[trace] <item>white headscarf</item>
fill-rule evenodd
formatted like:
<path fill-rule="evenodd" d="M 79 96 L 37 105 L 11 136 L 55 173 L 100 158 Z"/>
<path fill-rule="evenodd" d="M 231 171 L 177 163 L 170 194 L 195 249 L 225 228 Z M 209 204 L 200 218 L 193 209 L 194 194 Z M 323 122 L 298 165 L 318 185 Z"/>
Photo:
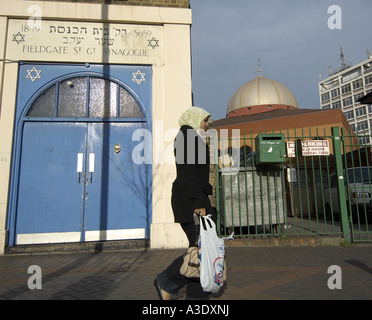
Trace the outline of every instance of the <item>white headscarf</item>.
<path fill-rule="evenodd" d="M 200 125 L 202 121 L 206 118 L 210 116 L 210 114 L 205 110 L 199 107 L 191 107 L 185 111 L 181 116 L 178 122 L 180 126 L 186 125 L 190 126 L 195 130 L 196 130 L 200 129 Z"/>

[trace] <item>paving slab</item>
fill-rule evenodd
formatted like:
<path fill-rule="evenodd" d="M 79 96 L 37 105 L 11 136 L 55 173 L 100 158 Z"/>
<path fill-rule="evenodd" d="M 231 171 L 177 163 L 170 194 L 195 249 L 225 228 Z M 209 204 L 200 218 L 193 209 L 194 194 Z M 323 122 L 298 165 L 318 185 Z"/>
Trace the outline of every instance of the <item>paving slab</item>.
<path fill-rule="evenodd" d="M 220 294 L 211 297 L 210 301 L 248 300 L 372 300 L 372 244 L 367 245 L 335 246 L 300 246 L 242 247 L 230 246 L 226 247 L 227 267 L 227 283 Z M 7 254 L 0 257 L 0 300 L 159 300 L 153 285 L 154 278 L 176 258 L 183 253 L 185 249 L 163 250 L 141 249 L 91 253 L 83 252 L 48 254 Z M 41 289 L 30 289 L 29 283 L 36 285 L 36 272 L 28 273 L 28 268 L 33 265 L 41 268 Z M 329 289 L 329 283 L 336 283 L 335 274 L 328 269 L 332 266 L 338 266 L 340 271 L 341 289 Z M 172 298 L 176 300 L 184 299 L 184 290 Z"/>

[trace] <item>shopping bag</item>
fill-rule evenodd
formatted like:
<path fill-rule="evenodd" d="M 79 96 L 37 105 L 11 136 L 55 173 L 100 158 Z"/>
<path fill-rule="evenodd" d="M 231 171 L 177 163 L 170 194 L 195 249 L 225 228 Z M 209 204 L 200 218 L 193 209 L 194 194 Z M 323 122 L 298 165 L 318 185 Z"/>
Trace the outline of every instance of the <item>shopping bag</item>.
<path fill-rule="evenodd" d="M 218 237 L 215 224 L 211 218 L 211 214 L 207 216 L 201 217 L 200 218 L 199 253 L 200 267 L 200 282 L 204 292 L 217 293 L 223 285 L 223 281 L 225 253 L 225 249 L 224 240 Z"/>

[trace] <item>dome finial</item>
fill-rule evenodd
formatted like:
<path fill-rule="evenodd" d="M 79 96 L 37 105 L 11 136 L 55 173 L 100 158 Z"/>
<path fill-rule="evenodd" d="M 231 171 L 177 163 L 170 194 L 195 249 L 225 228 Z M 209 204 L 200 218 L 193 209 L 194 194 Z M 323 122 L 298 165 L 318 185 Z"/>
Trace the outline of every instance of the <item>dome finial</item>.
<path fill-rule="evenodd" d="M 261 72 L 260 59 L 258 59 L 258 69 L 259 77 L 261 77 Z"/>

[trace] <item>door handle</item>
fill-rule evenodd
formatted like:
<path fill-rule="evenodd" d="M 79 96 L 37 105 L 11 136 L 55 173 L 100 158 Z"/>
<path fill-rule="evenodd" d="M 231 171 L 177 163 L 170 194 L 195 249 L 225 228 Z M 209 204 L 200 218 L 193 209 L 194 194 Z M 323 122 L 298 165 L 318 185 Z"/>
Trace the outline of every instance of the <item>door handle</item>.
<path fill-rule="evenodd" d="M 78 153 L 77 156 L 77 168 L 78 178 L 78 182 L 80 185 L 81 176 L 83 168 L 83 153 Z"/>
<path fill-rule="evenodd" d="M 95 155 L 94 153 L 90 153 L 89 156 L 89 167 L 90 179 L 90 183 L 92 183 L 92 179 L 95 165 Z"/>

